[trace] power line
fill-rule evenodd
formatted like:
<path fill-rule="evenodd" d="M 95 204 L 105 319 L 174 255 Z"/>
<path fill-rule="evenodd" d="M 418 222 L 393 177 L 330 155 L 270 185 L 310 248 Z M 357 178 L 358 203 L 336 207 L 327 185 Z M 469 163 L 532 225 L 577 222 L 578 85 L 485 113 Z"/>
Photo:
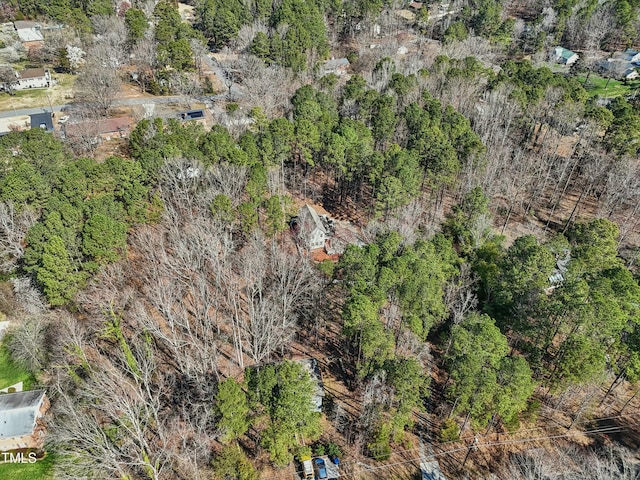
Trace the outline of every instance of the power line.
<path fill-rule="evenodd" d="M 583 435 L 593 435 L 607 433 L 613 433 L 625 430 L 625 427 L 610 426 L 583 431 L 561 434 L 510 440 L 480 443 L 479 442 L 472 446 L 476 449 L 487 447 L 523 443 L 529 443 L 538 441 L 549 440 L 572 437 Z M 385 468 L 421 461 L 423 457 L 413 457 L 411 458 L 396 462 L 383 464 L 375 466 L 370 466 L 357 461 L 344 462 L 342 465 L 359 465 L 364 467 L 364 472 L 369 472 Z M 469 446 L 465 446 L 456 448 L 425 456 L 426 459 L 431 459 L 458 452 L 468 450 Z M 357 473 L 341 473 L 340 478 L 351 477 L 356 477 Z M 266 477 L 261 480 L 273 480 L 282 478 L 281 474 L 280 476 Z M 404 452 L 414 451 L 417 448 L 404 450 Z M 302 473 L 297 470 L 296 473 Z M 367 458 L 375 458 L 373 457 L 364 457 Z"/>

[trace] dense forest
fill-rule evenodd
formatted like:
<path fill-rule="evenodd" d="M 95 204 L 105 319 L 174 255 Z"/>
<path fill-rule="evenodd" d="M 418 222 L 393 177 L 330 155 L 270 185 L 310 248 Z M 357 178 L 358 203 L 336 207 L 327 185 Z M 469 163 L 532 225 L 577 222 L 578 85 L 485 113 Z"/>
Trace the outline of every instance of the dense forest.
<path fill-rule="evenodd" d="M 0 318 L 12 322 L 1 351 L 45 389 L 51 401 L 45 449 L 52 462 L 51 478 L 243 479 L 291 478 L 308 455 L 340 457 L 342 474 L 356 478 L 414 478 L 419 463 L 436 459 L 449 478 L 638 478 L 636 451 L 640 438 L 635 416 L 640 388 L 640 163 L 640 107 L 634 89 L 609 97 L 592 92 L 587 51 L 613 52 L 640 45 L 639 2 L 626 0 L 525 2 L 484 0 L 410 6 L 405 2 L 284 0 L 280 1 L 195 0 L 190 23 L 170 1 L 3 0 L 0 15 L 7 21 L 30 19 L 66 26 L 46 32 L 43 48 L 27 52 L 28 59 L 77 76 L 72 116 L 108 118 L 120 91 L 128 82 L 150 99 L 170 93 L 210 102 L 213 126 L 159 116 L 139 119 L 119 150 L 106 153 L 89 138 L 60 138 L 39 128 L 0 136 Z M 358 233 L 339 255 L 314 256 L 297 221 L 303 204 L 317 205 Z M 567 69 L 548 62 L 548 50 L 560 44 L 580 51 L 583 59 Z M 318 382 L 303 360 L 316 358 L 325 383 L 322 409 L 315 408 Z M 347 58 L 348 73 L 324 71 L 325 60 L 335 56 Z M 222 73 L 221 92 L 200 72 L 208 62 Z"/>

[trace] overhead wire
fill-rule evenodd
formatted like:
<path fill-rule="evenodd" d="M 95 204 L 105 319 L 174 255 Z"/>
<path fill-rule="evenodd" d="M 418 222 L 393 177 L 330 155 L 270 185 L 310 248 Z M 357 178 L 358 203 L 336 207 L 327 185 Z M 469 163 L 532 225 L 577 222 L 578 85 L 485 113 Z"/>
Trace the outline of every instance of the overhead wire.
<path fill-rule="evenodd" d="M 471 449 L 476 450 L 485 447 L 525 443 L 563 438 L 573 437 L 583 435 L 594 435 L 599 434 L 614 433 L 625 430 L 627 427 L 617 426 L 609 426 L 590 430 L 573 432 L 569 433 L 536 437 L 521 439 L 515 439 L 500 441 L 486 442 L 482 443 L 480 442 L 424 456 L 424 459 L 430 459 L 454 453 Z M 363 467 L 363 472 L 341 473 L 339 478 L 351 477 L 368 472 L 423 460 L 423 456 L 419 456 L 395 462 L 372 466 L 363 463 L 355 460 L 341 463 L 343 465 L 358 465 Z M 280 476 L 266 477 L 261 480 L 269 480 L 282 479 L 281 474 Z M 404 450 L 404 452 L 409 452 L 420 448 L 420 447 Z M 374 457 L 363 457 L 366 458 L 376 458 Z M 297 470 L 296 473 L 302 473 Z M 611 418 L 617 418 L 617 416 Z"/>

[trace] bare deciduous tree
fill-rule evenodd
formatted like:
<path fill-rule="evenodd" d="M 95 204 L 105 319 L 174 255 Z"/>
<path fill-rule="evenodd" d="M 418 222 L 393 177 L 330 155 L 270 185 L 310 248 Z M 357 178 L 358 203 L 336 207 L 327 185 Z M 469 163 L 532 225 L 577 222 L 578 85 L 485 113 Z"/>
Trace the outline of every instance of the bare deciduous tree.
<path fill-rule="evenodd" d="M 11 202 L 0 202 L 0 272 L 8 273 L 15 269 L 17 264 L 24 254 L 24 241 L 29 228 L 36 222 L 37 218 L 36 214 L 29 208 L 23 208 L 22 212 L 17 212 Z"/>
<path fill-rule="evenodd" d="M 32 372 L 38 372 L 47 365 L 48 352 L 46 347 L 49 322 L 48 318 L 43 315 L 35 315 L 23 319 L 16 327 L 12 329 L 8 345 L 12 358 Z"/>
<path fill-rule="evenodd" d="M 109 109 L 112 105 L 117 95 L 120 91 L 121 81 L 117 71 L 112 68 L 106 68 L 98 63 L 92 62 L 86 64 L 83 69 L 76 82 L 76 97 L 83 103 L 99 111 L 102 115 L 106 115 Z"/>

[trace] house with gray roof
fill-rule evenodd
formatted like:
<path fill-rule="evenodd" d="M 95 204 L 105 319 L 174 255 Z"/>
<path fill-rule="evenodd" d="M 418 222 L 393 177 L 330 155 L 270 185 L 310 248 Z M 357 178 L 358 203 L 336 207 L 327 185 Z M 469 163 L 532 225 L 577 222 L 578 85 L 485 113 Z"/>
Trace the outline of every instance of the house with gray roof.
<path fill-rule="evenodd" d="M 322 66 L 323 71 L 325 75 L 332 73 L 339 76 L 346 74 L 350 63 L 347 58 L 343 57 L 343 58 L 332 59 L 325 62 Z"/>
<path fill-rule="evenodd" d="M 49 407 L 49 403 L 45 390 L 33 390 L 14 393 L 0 394 L 0 450 L 7 451 L 29 448 L 38 449 L 42 448 L 44 437 L 44 430 L 41 419 Z"/>
<path fill-rule="evenodd" d="M 39 23 L 31 21 L 15 21 L 14 26 L 16 33 L 26 49 L 35 48 L 42 46 L 44 42 L 44 37 L 41 30 L 41 26 Z"/>
<path fill-rule="evenodd" d="M 306 204 L 299 210 L 298 220 L 298 224 L 300 228 L 300 234 L 306 248 L 312 250 L 324 248 L 325 242 L 331 233 L 331 227 L 327 218 L 319 215 L 314 208 Z"/>

